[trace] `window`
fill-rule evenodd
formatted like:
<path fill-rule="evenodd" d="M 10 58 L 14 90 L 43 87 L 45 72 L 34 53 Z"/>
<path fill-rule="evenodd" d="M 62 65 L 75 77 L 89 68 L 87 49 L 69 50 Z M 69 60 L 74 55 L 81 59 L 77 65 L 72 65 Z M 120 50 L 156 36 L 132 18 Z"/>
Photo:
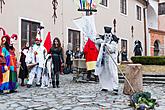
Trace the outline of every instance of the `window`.
<path fill-rule="evenodd" d="M 40 26 L 40 23 L 35 22 L 26 20 L 24 20 L 22 18 L 21 23 L 21 48 L 26 45 L 24 44 L 27 42 L 29 42 L 30 46 L 31 45 L 34 43 L 37 32 L 37 27 Z"/>
<path fill-rule="evenodd" d="M 161 15 L 165 14 L 165 2 L 163 3 L 159 3 L 158 12 L 159 15 Z"/>
<path fill-rule="evenodd" d="M 121 51 L 124 47 L 125 48 L 127 52 L 127 40 L 121 39 Z"/>
<path fill-rule="evenodd" d="M 121 61 L 127 61 L 127 40 L 121 39 Z"/>
<path fill-rule="evenodd" d="M 158 40 L 157 39 L 154 43 L 154 56 L 159 56 L 160 48 L 160 41 Z"/>
<path fill-rule="evenodd" d="M 140 20 L 141 22 L 141 7 L 140 6 L 136 6 L 137 12 L 137 20 Z"/>
<path fill-rule="evenodd" d="M 121 13 L 125 14 L 126 16 L 127 12 L 127 3 L 126 2 L 128 1 L 124 0 L 120 0 L 120 9 Z"/>
<path fill-rule="evenodd" d="M 108 0 L 101 0 L 100 4 L 104 6 L 108 7 Z"/>
<path fill-rule="evenodd" d="M 80 47 L 80 31 L 69 29 L 68 32 L 68 43 L 71 43 L 72 45 L 72 50 L 75 51 L 76 49 L 76 47 Z"/>

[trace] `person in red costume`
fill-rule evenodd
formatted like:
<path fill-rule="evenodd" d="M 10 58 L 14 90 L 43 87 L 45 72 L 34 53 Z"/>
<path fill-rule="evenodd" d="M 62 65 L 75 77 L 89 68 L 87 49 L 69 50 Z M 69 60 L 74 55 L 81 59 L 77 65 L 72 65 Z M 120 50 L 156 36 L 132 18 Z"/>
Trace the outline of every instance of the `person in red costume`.
<path fill-rule="evenodd" d="M 91 78 L 91 73 L 94 69 L 95 71 L 96 63 L 99 51 L 97 49 L 94 42 L 92 40 L 91 41 L 89 37 L 88 40 L 84 48 L 84 54 L 86 59 L 87 71 L 88 75 L 87 73 L 87 80 L 90 80 Z"/>

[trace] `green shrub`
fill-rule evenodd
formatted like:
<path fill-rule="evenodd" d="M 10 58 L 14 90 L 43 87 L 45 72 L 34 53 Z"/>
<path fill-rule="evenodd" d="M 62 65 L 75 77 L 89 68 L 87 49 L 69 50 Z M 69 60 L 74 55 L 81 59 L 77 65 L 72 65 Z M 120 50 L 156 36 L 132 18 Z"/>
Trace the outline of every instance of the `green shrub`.
<path fill-rule="evenodd" d="M 145 65 L 165 65 L 165 56 L 135 56 L 131 57 L 132 62 L 135 63 L 139 63 Z"/>

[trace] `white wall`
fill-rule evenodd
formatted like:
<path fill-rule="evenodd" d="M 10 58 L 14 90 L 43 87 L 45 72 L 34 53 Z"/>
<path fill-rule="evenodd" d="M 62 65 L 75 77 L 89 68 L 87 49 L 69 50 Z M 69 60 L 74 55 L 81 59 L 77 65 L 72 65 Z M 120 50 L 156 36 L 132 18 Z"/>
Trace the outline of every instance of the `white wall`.
<path fill-rule="evenodd" d="M 148 28 L 158 29 L 158 2 L 154 0 L 150 0 L 149 2 L 149 6 L 147 8 L 147 14 L 148 22 L 147 25 L 148 23 Z"/>
<path fill-rule="evenodd" d="M 20 35 L 19 26 L 19 21 L 20 17 L 26 18 L 27 19 L 36 20 L 41 22 L 45 28 L 43 31 L 43 37 L 45 37 L 48 31 L 50 31 L 52 36 L 52 40 L 55 36 L 58 36 L 61 40 L 64 47 L 66 50 L 68 39 L 68 30 L 69 28 L 76 29 L 78 30 L 76 26 L 74 25 L 73 20 L 74 19 L 80 17 L 84 15 L 83 13 L 77 11 L 78 8 L 76 4 L 74 4 L 73 0 L 58 0 L 57 17 L 56 24 L 53 24 L 53 17 L 52 19 L 53 12 L 53 8 L 50 0 L 7 0 L 5 6 L 3 6 L 3 12 L 0 16 L 0 26 L 4 27 L 10 35 L 13 33 L 18 33 L 18 35 Z M 99 34 L 103 34 L 104 32 L 103 28 L 106 24 L 113 27 L 113 21 L 115 18 L 117 22 L 116 26 L 116 35 L 121 39 L 119 40 L 124 39 L 128 40 L 128 48 L 129 56 L 130 58 L 133 54 L 133 44 L 132 42 L 136 40 L 140 40 L 142 43 L 144 49 L 144 33 L 143 12 L 143 7 L 141 3 L 140 3 L 136 0 L 126 0 L 128 1 L 127 8 L 127 15 L 124 15 L 120 13 L 120 0 L 109 0 L 109 7 L 97 6 L 97 13 L 95 13 L 96 25 L 96 29 Z M 142 7 L 142 21 L 138 21 L 136 18 L 136 5 L 138 5 Z M 131 26 L 134 26 L 134 36 L 132 39 L 131 34 Z M 16 46 L 20 48 L 20 40 L 19 42 Z M 120 45 L 120 41 L 119 44 L 119 49 L 121 48 Z"/>

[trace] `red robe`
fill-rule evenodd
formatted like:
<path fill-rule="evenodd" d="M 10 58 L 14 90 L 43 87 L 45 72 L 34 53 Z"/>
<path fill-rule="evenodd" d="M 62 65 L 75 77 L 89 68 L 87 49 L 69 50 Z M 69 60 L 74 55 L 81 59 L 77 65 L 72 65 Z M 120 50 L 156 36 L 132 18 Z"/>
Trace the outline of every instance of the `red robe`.
<path fill-rule="evenodd" d="M 94 42 L 92 41 L 88 38 L 88 40 L 84 48 L 84 52 L 86 60 L 86 62 L 87 70 L 91 70 L 95 69 L 97 59 L 99 51 L 97 49 Z"/>

